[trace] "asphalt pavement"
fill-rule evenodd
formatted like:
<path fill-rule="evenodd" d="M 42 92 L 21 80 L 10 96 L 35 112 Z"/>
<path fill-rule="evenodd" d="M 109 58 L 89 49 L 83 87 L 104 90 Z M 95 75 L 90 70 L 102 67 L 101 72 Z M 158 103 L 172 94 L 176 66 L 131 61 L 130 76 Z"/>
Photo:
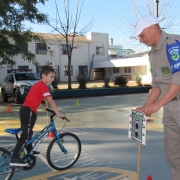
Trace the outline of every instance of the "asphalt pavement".
<path fill-rule="evenodd" d="M 60 110 L 66 113 L 71 122 L 66 125 L 65 130 L 75 133 L 80 139 L 82 143 L 82 152 L 80 158 L 73 167 L 65 171 L 55 171 L 50 168 L 46 160 L 46 153 L 47 147 L 52 138 L 47 137 L 39 146 L 37 150 L 41 150 L 41 154 L 37 159 L 36 167 L 29 171 L 17 171 L 13 177 L 13 180 L 18 180 L 22 179 L 31 180 L 48 180 L 53 179 L 66 180 L 70 179 L 75 180 L 103 180 L 107 179 L 112 180 L 129 180 L 127 179 L 136 180 L 137 174 L 137 165 L 138 143 L 133 140 L 128 138 L 129 118 L 129 108 L 134 108 L 143 104 L 148 96 L 147 92 L 142 94 L 135 94 L 111 96 L 106 96 L 85 98 L 57 99 L 55 100 Z M 141 145 L 140 176 L 140 180 L 146 180 L 148 175 L 152 176 L 153 180 L 170 180 L 170 169 L 166 162 L 164 154 L 163 135 L 163 127 L 161 122 L 162 116 L 162 109 L 157 113 L 147 118 L 152 120 L 147 123 L 146 145 Z M 4 128 L 15 128 L 19 127 L 19 120 L 18 113 L 20 106 L 13 103 L 13 101 L 3 104 L 1 100 L 0 105 L 0 146 L 7 147 L 15 145 L 15 137 L 4 132 Z M 47 113 L 39 110 L 38 118 L 34 129 L 35 133 L 39 131 L 48 123 Z M 63 127 L 64 123 L 61 119 L 56 119 L 56 125 L 59 130 Z M 10 105 L 12 112 L 7 112 L 7 106 Z"/>

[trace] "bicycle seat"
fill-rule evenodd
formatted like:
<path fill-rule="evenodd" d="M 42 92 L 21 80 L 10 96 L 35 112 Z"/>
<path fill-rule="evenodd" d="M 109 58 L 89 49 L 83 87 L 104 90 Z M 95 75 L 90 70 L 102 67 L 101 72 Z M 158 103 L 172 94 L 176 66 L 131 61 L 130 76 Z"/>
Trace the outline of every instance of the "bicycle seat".
<path fill-rule="evenodd" d="M 20 132 L 21 130 L 21 128 L 18 128 L 14 129 L 5 129 L 5 132 L 12 134 L 16 134 Z"/>

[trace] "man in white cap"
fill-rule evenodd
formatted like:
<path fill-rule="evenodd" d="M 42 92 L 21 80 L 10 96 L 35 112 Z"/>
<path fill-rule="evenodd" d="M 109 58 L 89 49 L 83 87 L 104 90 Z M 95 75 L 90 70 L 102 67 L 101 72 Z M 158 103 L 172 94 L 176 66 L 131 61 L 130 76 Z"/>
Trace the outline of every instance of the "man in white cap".
<path fill-rule="evenodd" d="M 163 115 L 164 135 L 165 151 L 167 160 L 171 167 L 171 180 L 180 180 L 180 42 L 179 44 L 180 36 L 178 35 L 172 35 L 168 34 L 161 30 L 158 19 L 155 16 L 149 15 L 143 17 L 138 21 L 134 32 L 131 38 L 137 38 L 138 36 L 140 42 L 146 44 L 147 46 L 151 46 L 151 50 L 149 54 L 149 58 L 151 66 L 152 78 L 152 88 L 148 98 L 145 103 L 142 107 L 138 107 L 137 110 L 144 112 L 146 116 L 149 116 L 160 109 L 162 107 L 164 108 Z"/>

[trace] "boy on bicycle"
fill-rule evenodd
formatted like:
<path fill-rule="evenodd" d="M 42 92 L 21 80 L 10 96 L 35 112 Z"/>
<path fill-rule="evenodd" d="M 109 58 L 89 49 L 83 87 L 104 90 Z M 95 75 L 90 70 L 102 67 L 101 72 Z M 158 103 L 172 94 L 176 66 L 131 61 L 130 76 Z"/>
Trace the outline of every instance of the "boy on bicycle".
<path fill-rule="evenodd" d="M 55 70 L 50 66 L 44 66 L 41 71 L 40 74 L 41 80 L 32 86 L 19 112 L 21 125 L 22 133 L 20 138 L 16 145 L 14 150 L 13 153 L 13 157 L 11 158 L 10 165 L 13 166 L 25 166 L 29 165 L 26 162 L 20 161 L 19 156 L 21 152 L 24 148 L 27 142 L 31 139 L 33 132 L 33 128 L 35 124 L 37 116 L 37 108 L 39 107 L 43 109 L 45 111 L 47 107 L 44 106 L 40 103 L 44 100 L 49 103 L 51 107 L 59 118 L 64 117 L 59 112 L 57 108 L 56 104 L 52 98 L 52 97 L 49 91 L 47 84 L 51 84 L 53 82 L 55 75 Z M 28 153 L 29 152 L 30 152 L 32 148 L 32 144 L 26 147 Z M 36 151 L 34 151 L 32 156 L 37 156 L 40 152 Z"/>

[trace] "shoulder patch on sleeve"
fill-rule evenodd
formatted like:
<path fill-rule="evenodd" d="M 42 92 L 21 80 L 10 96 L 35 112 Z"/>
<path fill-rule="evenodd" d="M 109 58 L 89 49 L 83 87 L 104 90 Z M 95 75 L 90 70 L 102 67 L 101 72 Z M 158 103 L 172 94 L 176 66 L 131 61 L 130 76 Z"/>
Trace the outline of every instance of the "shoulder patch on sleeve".
<path fill-rule="evenodd" d="M 174 43 L 170 44 L 167 43 L 166 46 L 166 52 L 169 63 L 171 67 L 172 73 L 173 75 L 176 72 L 180 71 L 180 42 L 176 40 Z"/>

